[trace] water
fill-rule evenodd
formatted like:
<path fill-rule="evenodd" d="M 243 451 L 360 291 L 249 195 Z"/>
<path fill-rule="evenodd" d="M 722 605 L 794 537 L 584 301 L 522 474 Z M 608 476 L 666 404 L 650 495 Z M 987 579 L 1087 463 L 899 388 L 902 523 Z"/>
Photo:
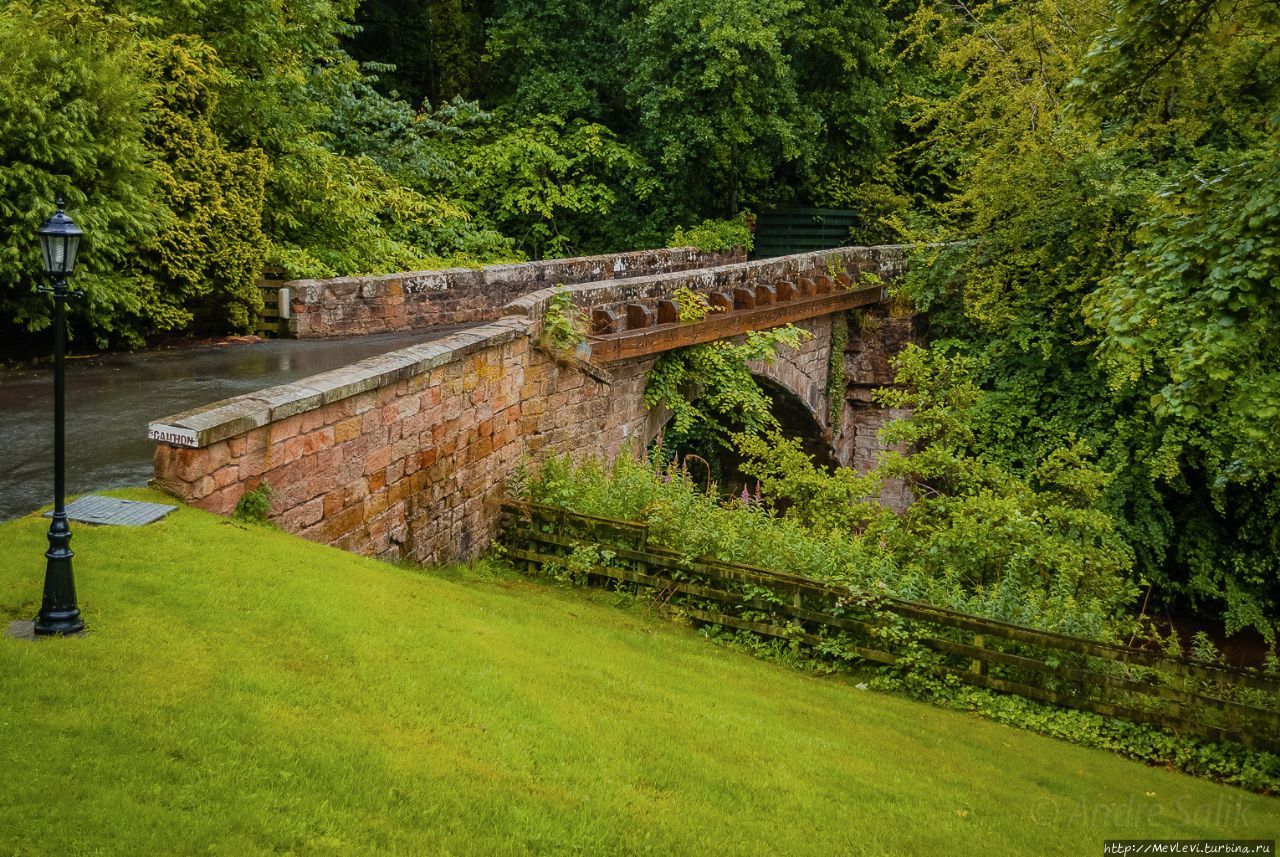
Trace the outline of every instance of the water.
<path fill-rule="evenodd" d="M 434 339 L 459 329 L 451 328 L 325 340 L 276 340 L 251 344 L 233 344 L 137 354 L 70 359 L 67 364 L 67 487 L 70 494 L 145 483 L 151 476 L 154 445 L 146 436 L 148 422 L 199 406 L 337 368 L 361 359 Z M 0 521 L 16 517 L 53 502 L 52 439 L 52 369 L 47 366 L 0 372 Z"/>

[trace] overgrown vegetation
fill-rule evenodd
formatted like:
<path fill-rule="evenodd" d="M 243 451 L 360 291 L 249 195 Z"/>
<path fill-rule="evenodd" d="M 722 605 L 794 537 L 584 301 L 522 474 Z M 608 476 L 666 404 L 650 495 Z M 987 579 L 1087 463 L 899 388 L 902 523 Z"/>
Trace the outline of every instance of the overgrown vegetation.
<path fill-rule="evenodd" d="M 696 322 L 704 320 L 711 313 L 720 311 L 722 308 L 712 306 L 704 295 L 686 287 L 681 287 L 676 290 L 671 297 L 677 306 L 678 320 L 682 322 Z"/>
<path fill-rule="evenodd" d="M 1076 647 L 1087 642 L 989 623 L 965 613 L 949 614 L 909 602 L 812 580 L 798 590 L 794 570 L 775 573 L 702 555 L 692 558 L 665 550 L 646 525 L 640 533 L 633 524 L 597 516 L 579 516 L 561 506 L 516 507 L 503 550 L 535 573 L 568 584 L 602 583 L 625 604 L 647 606 L 674 620 L 697 622 L 708 637 L 759 656 L 823 674 L 853 672 L 872 686 L 983 714 L 1005 722 L 1263 792 L 1280 790 L 1280 756 L 1231 741 L 1206 741 L 1202 731 L 1222 729 L 1236 738 L 1265 740 L 1280 709 L 1280 660 L 1269 661 L 1271 693 L 1252 683 L 1262 677 L 1225 672 L 1213 677 L 1222 659 L 1202 634 L 1191 642 L 1193 663 L 1167 658 L 1182 654 L 1174 638 L 1165 641 L 1165 652 L 1091 658 Z M 1074 702 L 1074 707 L 1053 707 L 1037 700 L 1045 694 Z M 1205 695 L 1169 704 L 1171 684 L 1181 692 Z M 998 682 L 1012 694 L 993 693 L 986 683 Z M 1165 728 L 1149 726 L 1146 717 L 1156 718 Z"/>
<path fill-rule="evenodd" d="M 747 364 L 752 361 L 776 361 L 779 348 L 796 348 L 812 335 L 807 331 L 788 325 L 766 331 L 748 333 L 742 343 L 720 340 L 666 352 L 661 355 L 649 375 L 644 396 L 646 408 L 667 408 L 673 416 L 666 437 L 671 448 L 687 451 L 702 450 L 728 446 L 730 436 L 735 430 L 755 434 L 778 428 L 771 401 L 754 380 Z"/>
<path fill-rule="evenodd" d="M 580 344 L 585 341 L 588 331 L 588 322 L 582 310 L 576 306 L 571 292 L 562 285 L 557 285 L 552 295 L 548 300 L 543 319 L 543 326 L 540 342 L 555 351 L 563 354 L 572 355 Z"/>
<path fill-rule="evenodd" d="M 890 424 L 887 436 L 919 450 L 914 454 L 889 453 L 880 467 L 863 477 L 845 468 L 831 473 L 815 466 L 796 440 L 742 433 L 733 440 L 757 486 L 726 499 L 691 461 L 673 462 L 658 449 L 645 458 L 622 456 L 611 464 L 551 457 L 534 474 L 523 473 L 515 489 L 528 499 L 602 517 L 644 522 L 649 544 L 675 549 L 687 559 L 710 557 L 808 577 L 849 588 L 850 597 L 893 595 L 1007 622 L 1116 643 L 1146 640 L 1167 653 L 1221 663 L 1221 656 L 1202 634 L 1186 652 L 1175 634 L 1162 631 L 1138 613 L 1129 573 L 1133 558 L 1110 516 L 1098 506 L 1107 477 L 1091 464 L 1078 443 L 1059 449 L 1030 481 L 978 459 L 970 450 L 977 392 L 962 358 L 950 361 L 910 348 L 898 362 L 904 389 L 881 393 L 887 403 L 913 410 L 913 417 Z M 1010 697 L 935 674 L 936 653 L 918 645 L 891 670 L 875 674 L 872 684 L 1091 746 L 1262 791 L 1280 790 L 1280 757 L 1230 744 L 1214 744 L 1140 724 Z M 712 626 L 709 635 L 756 654 L 822 670 L 863 663 L 863 656 L 836 634 L 817 646 L 761 638 L 751 632 Z M 549 571 L 560 580 L 583 584 L 594 565 L 609 564 L 616 554 L 607 546 L 583 545 Z M 906 478 L 917 498 L 901 516 L 881 507 L 876 498 L 885 479 Z M 742 618 L 788 626 L 786 615 L 771 617 L 766 606 L 743 606 Z M 1252 704 L 1277 705 L 1275 698 L 1263 703 L 1214 684 L 1207 693 Z M 742 598 L 771 600 L 763 588 L 747 585 Z M 912 649 L 910 630 L 901 627 L 893 640 Z M 1274 651 L 1267 660 L 1274 673 L 1280 660 Z"/>
<path fill-rule="evenodd" d="M 1109 475 L 1093 508 L 1111 517 L 1134 558 L 1129 579 L 1150 588 L 1152 608 L 1219 619 L 1227 632 L 1250 630 L 1273 642 L 1280 603 L 1280 297 L 1280 5 L 1272 0 L 1032 0 L 1028 3 L 836 0 L 605 0 L 487 0 L 483 3 L 328 0 L 162 3 L 157 0 L 12 0 L 0 12 L 0 335 L 14 354 L 45 342 L 50 303 L 32 289 L 39 266 L 33 234 L 60 193 L 88 233 L 77 283 L 87 297 L 73 306 L 74 345 L 138 346 L 164 332 L 249 329 L 261 302 L 252 280 L 265 262 L 296 276 L 328 276 L 690 243 L 709 250 L 752 246 L 745 212 L 795 203 L 858 210 L 850 242 L 927 241 L 898 296 L 927 317 L 934 352 L 965 358 L 982 396 L 971 417 L 973 459 L 1031 485 L 1068 449 Z M 721 440 L 669 384 L 658 397 L 684 414 L 681 426 Z M 672 365 L 660 377 L 697 387 L 697 379 Z M 745 386 L 730 382 L 729 394 L 754 407 Z"/>
<path fill-rule="evenodd" d="M 979 458 L 971 446 L 978 393 L 964 359 L 949 361 L 914 347 L 900 357 L 898 366 L 905 388 L 882 393 L 884 403 L 912 410 L 912 417 L 890 424 L 888 439 L 919 450 L 909 455 L 891 451 L 877 470 L 862 476 L 844 467 L 831 472 L 814 465 L 797 440 L 779 437 L 764 394 L 725 386 L 692 402 L 679 394 L 660 400 L 675 413 L 667 438 L 696 436 L 704 431 L 744 456 L 743 471 L 757 481 L 754 489 L 726 503 L 699 465 L 674 460 L 659 448 L 643 460 L 622 456 L 614 465 L 551 458 L 523 488 L 529 498 L 586 513 L 648 522 L 658 542 L 687 553 L 793 572 L 871 592 L 884 592 L 1019 624 L 1114 641 L 1135 632 L 1135 588 L 1128 576 L 1134 558 L 1108 515 L 1096 507 L 1107 476 L 1091 464 L 1078 443 L 1063 447 L 1029 480 Z M 741 362 L 724 363 L 729 351 L 690 355 L 689 348 L 674 368 L 654 380 L 651 390 L 681 389 L 695 372 L 714 372 L 717 378 L 748 374 Z M 880 485 L 887 479 L 905 479 L 917 498 L 901 516 L 879 504 Z M 728 419 L 744 429 L 730 434 Z"/>
<path fill-rule="evenodd" d="M 728 220 L 707 220 L 686 230 L 678 225 L 667 242 L 671 247 L 692 246 L 704 251 L 729 251 L 737 249 L 749 252 L 754 248 L 754 234 L 748 226 L 744 218 Z"/>

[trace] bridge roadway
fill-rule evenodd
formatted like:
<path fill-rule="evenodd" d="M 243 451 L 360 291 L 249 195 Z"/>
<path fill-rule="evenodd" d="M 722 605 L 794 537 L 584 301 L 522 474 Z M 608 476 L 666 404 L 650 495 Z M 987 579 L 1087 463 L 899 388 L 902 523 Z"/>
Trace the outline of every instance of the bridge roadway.
<path fill-rule="evenodd" d="M 643 395 L 647 376 L 661 350 L 794 322 L 814 334 L 801 349 L 753 369 L 825 441 L 838 462 L 855 464 L 875 454 L 875 430 L 887 419 L 865 397 L 867 385 L 887 382 L 887 343 L 875 341 L 879 330 L 910 334 L 910 318 L 850 329 L 850 347 L 840 355 L 831 354 L 833 324 L 850 308 L 884 302 L 882 287 L 856 287 L 868 273 L 889 284 L 906 266 L 903 247 L 854 248 L 579 283 L 567 287 L 576 305 L 590 312 L 597 323 L 586 362 L 549 352 L 539 344 L 545 314 L 557 288 L 538 289 L 505 304 L 492 319 L 438 340 L 363 360 L 346 367 L 151 422 L 156 485 L 194 505 L 225 515 L 245 492 L 265 482 L 273 488 L 272 520 L 290 532 L 360 553 L 438 563 L 482 552 L 495 533 L 506 480 L 518 462 L 552 453 L 614 457 L 657 436 L 663 417 L 644 408 Z M 386 282 L 326 286 L 313 281 L 295 290 L 318 302 L 317 319 L 398 319 L 401 287 L 393 274 Z M 672 300 L 679 289 L 693 289 L 727 310 L 702 322 L 681 324 L 671 318 Z M 446 281 L 439 289 L 415 291 L 413 315 L 420 318 L 458 302 Z M 844 361 L 849 407 L 832 408 L 827 399 L 828 373 L 835 359 Z M 852 282 L 834 283 L 829 271 L 848 272 Z M 830 425 L 831 413 L 841 414 L 841 425 Z"/>

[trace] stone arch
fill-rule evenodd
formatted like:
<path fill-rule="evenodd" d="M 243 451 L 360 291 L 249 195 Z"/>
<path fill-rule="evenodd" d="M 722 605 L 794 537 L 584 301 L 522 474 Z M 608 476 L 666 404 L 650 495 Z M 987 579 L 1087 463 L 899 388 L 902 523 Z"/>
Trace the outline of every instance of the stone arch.
<path fill-rule="evenodd" d="M 801 397 L 795 391 L 769 376 L 752 372 L 753 376 L 761 388 L 772 401 L 772 411 L 780 424 L 783 436 L 799 438 L 806 453 L 810 455 L 816 464 L 833 469 L 840 464 L 838 452 L 832 441 L 831 433 L 825 422 L 825 411 L 815 411 L 809 400 Z M 820 404 L 826 403 L 824 394 Z"/>
<path fill-rule="evenodd" d="M 811 333 L 811 337 L 798 349 L 781 351 L 776 360 L 769 362 L 759 361 L 750 363 L 749 368 L 753 376 L 773 401 L 775 411 L 787 435 L 801 437 L 807 451 L 818 462 L 831 467 L 844 463 L 833 440 L 827 384 L 829 376 L 832 321 L 830 315 L 803 321 L 795 324 Z"/>
<path fill-rule="evenodd" d="M 783 436 L 800 439 L 803 449 L 817 465 L 831 469 L 839 466 L 840 460 L 830 432 L 809 404 L 791 389 L 767 375 L 752 371 L 752 377 L 771 402 L 771 411 L 779 422 Z M 718 448 L 711 451 L 697 449 L 696 454 L 710 461 L 721 487 L 733 493 L 753 481 L 741 471 L 743 459 L 734 449 Z M 659 408 L 648 412 L 648 430 L 644 436 L 646 448 L 669 426 L 673 413 L 665 408 Z M 676 450 L 682 456 L 690 450 Z"/>

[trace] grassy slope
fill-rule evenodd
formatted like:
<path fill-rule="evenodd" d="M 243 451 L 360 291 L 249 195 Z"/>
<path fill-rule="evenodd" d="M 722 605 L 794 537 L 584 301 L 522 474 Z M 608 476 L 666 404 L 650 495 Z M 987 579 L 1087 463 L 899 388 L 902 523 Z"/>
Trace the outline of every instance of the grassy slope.
<path fill-rule="evenodd" d="M 588 853 L 1100 853 L 1102 837 L 1274 836 L 1280 827 L 1280 803 L 950 712 L 790 671 L 707 643 L 685 629 L 572 592 L 465 570 L 426 574 L 378 563 L 185 509 L 147 529 L 76 527 L 76 571 L 91 636 L 37 643 L 0 641 L 0 853 L 247 853 L 285 849 L 309 853 L 578 851 Z M 28 518 L 0 526 L 0 611 L 5 621 L 35 613 L 43 565 L 44 521 Z"/>

